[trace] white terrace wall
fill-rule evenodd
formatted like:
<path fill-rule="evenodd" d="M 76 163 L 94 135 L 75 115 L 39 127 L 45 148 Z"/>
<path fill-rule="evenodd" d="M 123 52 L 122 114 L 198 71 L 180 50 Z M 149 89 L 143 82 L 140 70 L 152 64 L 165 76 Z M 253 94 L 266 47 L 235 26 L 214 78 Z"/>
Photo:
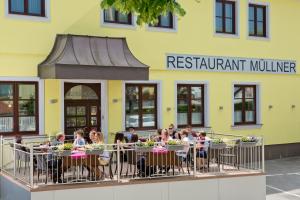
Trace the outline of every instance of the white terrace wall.
<path fill-rule="evenodd" d="M 109 187 L 84 188 L 76 189 L 62 190 L 39 192 L 31 192 L 31 200 L 67 200 L 65 199 L 80 200 L 86 199 L 101 200 L 103 199 L 108 200 L 194 200 L 198 199 L 205 200 L 266 200 L 266 190 L 265 192 L 266 181 L 264 175 L 258 175 L 256 176 L 249 176 L 230 178 L 218 178 L 195 180 L 189 181 L 169 182 L 153 183 L 145 184 L 125 185 Z"/>

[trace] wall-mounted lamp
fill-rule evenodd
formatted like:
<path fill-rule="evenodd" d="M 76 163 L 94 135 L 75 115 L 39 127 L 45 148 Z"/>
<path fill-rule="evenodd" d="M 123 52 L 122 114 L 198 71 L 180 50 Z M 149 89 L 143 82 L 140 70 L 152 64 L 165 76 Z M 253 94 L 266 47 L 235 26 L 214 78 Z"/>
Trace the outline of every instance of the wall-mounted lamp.
<path fill-rule="evenodd" d="M 54 104 L 58 102 L 58 99 L 50 99 L 49 102 L 50 104 Z"/>
<path fill-rule="evenodd" d="M 223 110 L 224 109 L 223 106 L 219 106 L 219 110 Z"/>
<path fill-rule="evenodd" d="M 269 105 L 268 107 L 269 109 L 273 109 L 273 105 Z"/>
<path fill-rule="evenodd" d="M 294 109 L 296 108 L 296 105 L 291 105 L 291 108 Z"/>
<path fill-rule="evenodd" d="M 118 103 L 118 99 L 113 99 L 112 102 L 114 103 Z"/>
<path fill-rule="evenodd" d="M 167 112 L 170 112 L 172 110 L 171 107 L 167 107 L 166 111 L 167 109 Z"/>

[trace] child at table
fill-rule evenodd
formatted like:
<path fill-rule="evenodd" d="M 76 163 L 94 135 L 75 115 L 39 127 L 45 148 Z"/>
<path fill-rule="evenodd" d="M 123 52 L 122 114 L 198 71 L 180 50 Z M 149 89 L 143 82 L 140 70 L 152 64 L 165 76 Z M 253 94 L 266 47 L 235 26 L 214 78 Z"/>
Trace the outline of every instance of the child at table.
<path fill-rule="evenodd" d="M 85 145 L 85 141 L 83 137 L 84 135 L 84 133 L 82 129 L 78 130 L 75 132 L 76 136 L 76 138 L 73 144 L 75 147 L 81 147 Z"/>

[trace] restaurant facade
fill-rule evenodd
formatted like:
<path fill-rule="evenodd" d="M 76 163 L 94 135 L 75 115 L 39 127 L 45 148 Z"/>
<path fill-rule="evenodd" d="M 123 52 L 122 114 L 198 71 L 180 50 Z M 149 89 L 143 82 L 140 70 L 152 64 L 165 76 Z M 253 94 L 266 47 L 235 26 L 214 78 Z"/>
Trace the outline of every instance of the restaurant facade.
<path fill-rule="evenodd" d="M 300 4 L 297 0 L 279 1 L 247 1 L 235 0 L 179 1 L 187 12 L 186 16 L 179 18 L 170 13 L 160 16 L 157 25 L 136 26 L 134 14 L 123 14 L 113 9 L 101 10 L 98 0 L 81 1 L 21 0 L 6 0 L 0 4 L 1 16 L 0 63 L 0 132 L 2 136 L 25 135 L 54 135 L 60 131 L 70 135 L 78 128 L 96 129 L 103 132 L 107 140 L 111 141 L 115 133 L 133 127 L 143 133 L 166 127 L 172 123 L 178 128 L 183 128 L 189 125 L 196 129 L 205 129 L 219 133 L 239 135 L 255 135 L 264 137 L 267 145 L 266 152 L 270 158 L 293 155 L 300 145 L 300 93 L 297 88 L 300 84 L 298 63 L 300 59 L 298 50 L 300 29 L 298 25 Z"/>

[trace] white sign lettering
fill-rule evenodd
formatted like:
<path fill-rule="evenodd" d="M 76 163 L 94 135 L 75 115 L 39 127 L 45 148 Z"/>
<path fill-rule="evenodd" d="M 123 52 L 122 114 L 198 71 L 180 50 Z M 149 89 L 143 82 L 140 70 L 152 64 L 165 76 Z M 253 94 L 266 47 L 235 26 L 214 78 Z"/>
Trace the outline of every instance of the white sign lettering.
<path fill-rule="evenodd" d="M 296 61 L 286 60 L 261 59 L 244 58 L 228 57 L 204 56 L 184 55 L 172 54 L 167 54 L 166 61 L 166 66 L 168 70 L 190 70 L 199 71 L 222 72 L 240 72 L 263 73 L 288 74 L 296 74 Z"/>

